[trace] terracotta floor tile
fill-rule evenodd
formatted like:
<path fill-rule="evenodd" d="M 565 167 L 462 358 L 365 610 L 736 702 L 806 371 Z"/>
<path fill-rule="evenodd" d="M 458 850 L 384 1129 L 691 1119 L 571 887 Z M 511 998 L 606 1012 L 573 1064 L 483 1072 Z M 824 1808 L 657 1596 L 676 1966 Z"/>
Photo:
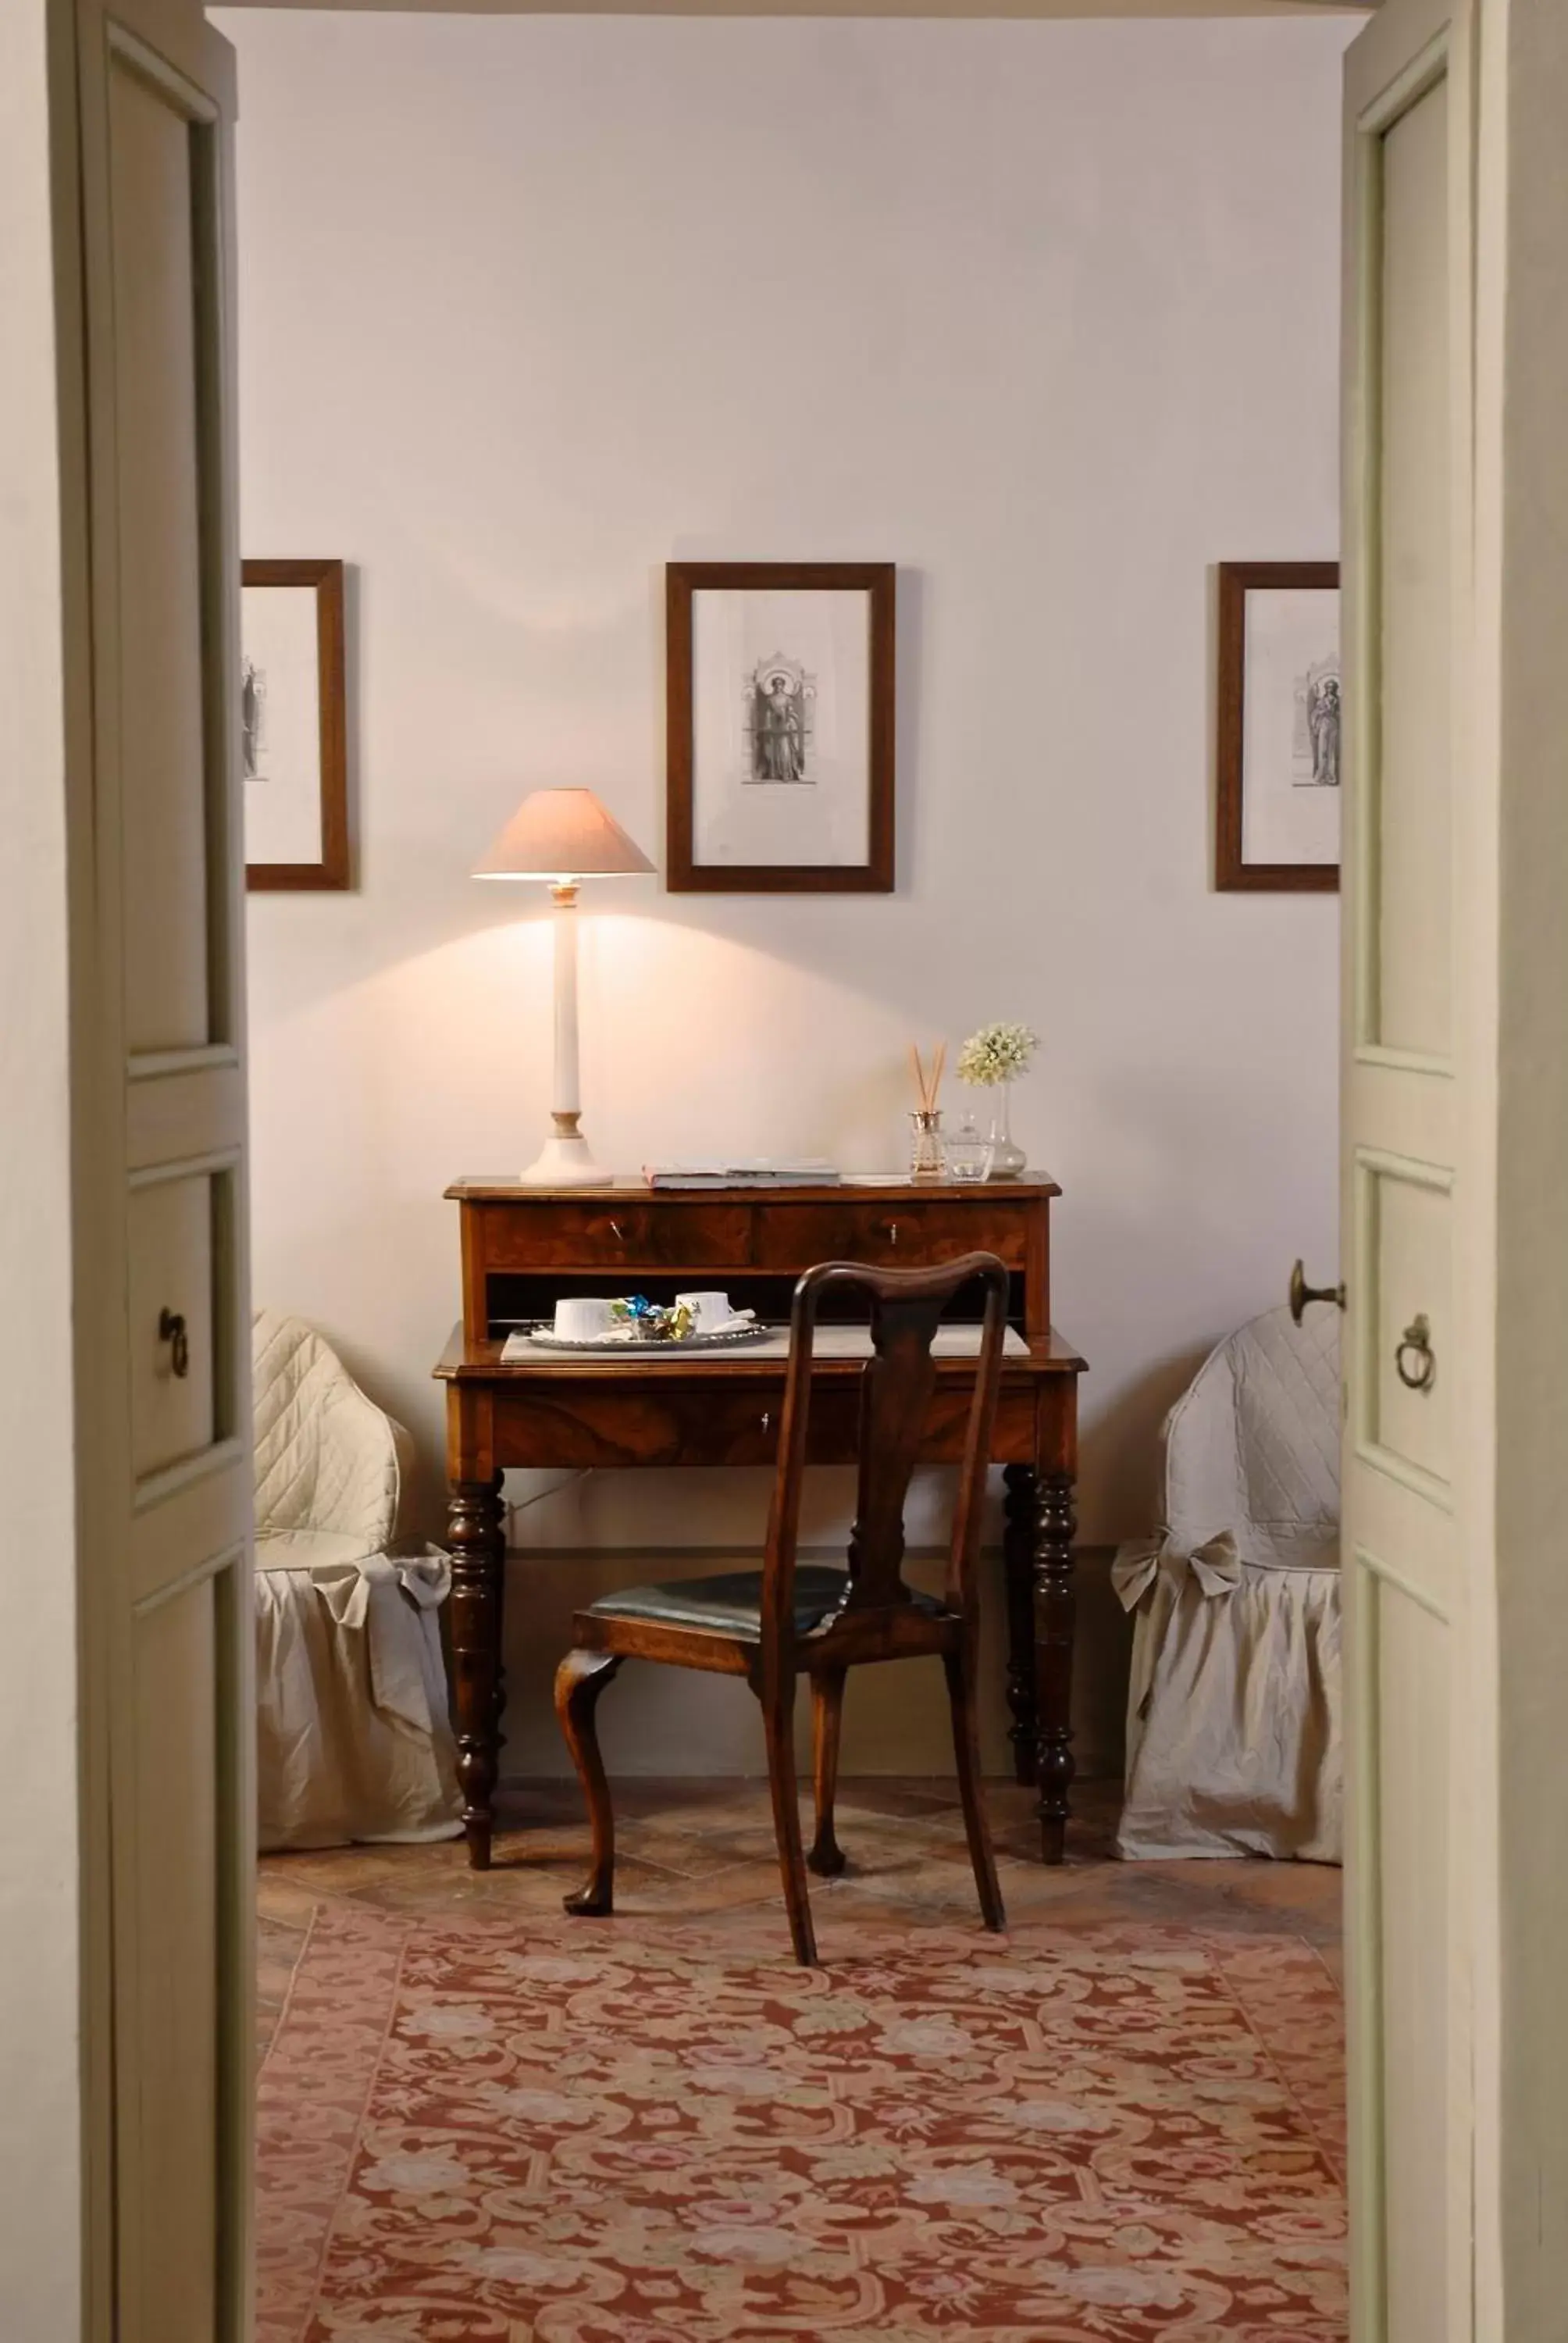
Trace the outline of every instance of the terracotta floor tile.
<path fill-rule="evenodd" d="M 839 1812 L 874 1814 L 890 1818 L 906 1817 L 919 1819 L 959 1808 L 956 1784 L 910 1785 L 891 1778 L 865 1777 L 839 1786 L 837 1802 Z"/>
<path fill-rule="evenodd" d="M 526 1917 L 531 1914 L 558 1918 L 563 1896 L 581 1885 L 587 1867 L 587 1849 L 561 1852 L 471 1877 L 461 1885 L 409 1879 L 374 1885 L 357 1901 L 398 1917 L 431 1917 L 467 1911 L 484 1918 Z M 624 1896 L 657 1896 L 684 1882 L 628 1853 L 618 1859 L 617 1876 Z"/>
<path fill-rule="evenodd" d="M 1065 1865 L 1049 1870 L 1040 1863 L 1035 1790 L 1009 1781 L 988 1785 L 988 1805 L 1009 1918 L 1093 1926 L 1122 1921 L 1265 1934 L 1284 1925 L 1332 1954 L 1340 1941 L 1340 1874 L 1325 1866 L 1246 1861 L 1121 1864 L 1109 1854 L 1119 1805 L 1115 1783 L 1078 1784 Z M 346 1899 L 399 1917 L 455 1914 L 553 1919 L 587 1865 L 589 1836 L 576 1781 L 551 1781 L 508 1792 L 499 1804 L 495 1868 L 472 1875 L 461 1840 L 420 1847 L 332 1850 L 264 1858 L 258 1896 L 263 1929 L 260 1949 L 267 1996 L 279 1994 L 315 1908 Z M 779 1898 L 769 1798 L 763 1780 L 635 1778 L 616 1785 L 621 1911 L 657 1911 L 724 1926 L 728 1912 L 749 1915 Z M 840 1784 L 837 1825 L 849 1868 L 839 1882 L 812 1881 L 812 1895 L 907 1923 L 951 1923 L 972 1913 L 975 1896 L 953 1782 L 859 1776 Z M 813 1831 L 809 1795 L 802 1795 L 800 1813 L 807 1844 Z"/>
<path fill-rule="evenodd" d="M 778 1903 L 781 1928 L 784 1925 L 781 1886 L 776 1861 L 742 1863 L 697 1879 L 640 1878 L 622 1873 L 618 1863 L 616 1906 L 618 1916 L 624 1918 L 642 1913 L 709 1921 L 721 1934 L 728 1918 L 743 1913 L 750 1917 L 760 1906 Z"/>
<path fill-rule="evenodd" d="M 688 1880 L 702 1880 L 751 1861 L 773 1860 L 773 1844 L 770 1831 L 765 1839 L 754 1832 L 729 1834 L 679 1833 L 672 1822 L 664 1818 L 658 1825 L 618 1824 L 618 1857 L 638 1858 L 657 1869 Z M 581 1834 L 576 1859 L 582 1867 L 588 1860 L 589 1840 L 586 1827 Z"/>

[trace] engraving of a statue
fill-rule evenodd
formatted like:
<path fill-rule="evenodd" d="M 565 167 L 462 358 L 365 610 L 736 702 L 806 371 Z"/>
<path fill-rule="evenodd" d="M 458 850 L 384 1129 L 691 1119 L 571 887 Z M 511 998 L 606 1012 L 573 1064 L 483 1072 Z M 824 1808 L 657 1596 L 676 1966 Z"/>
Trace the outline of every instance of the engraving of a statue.
<path fill-rule="evenodd" d="M 799 782 L 804 775 L 804 728 L 799 696 L 784 675 L 777 672 L 759 682 L 753 737 L 754 774 L 758 779 L 778 782 Z"/>
<path fill-rule="evenodd" d="M 1307 713 L 1312 751 L 1312 779 L 1315 786 L 1339 787 L 1340 780 L 1341 726 L 1341 688 L 1338 677 L 1331 673 L 1318 678 L 1310 690 Z"/>
<path fill-rule="evenodd" d="M 241 683 L 242 775 L 246 781 L 262 779 L 261 760 L 266 743 L 266 710 L 267 681 L 265 670 L 259 668 L 247 654 L 242 657 Z"/>

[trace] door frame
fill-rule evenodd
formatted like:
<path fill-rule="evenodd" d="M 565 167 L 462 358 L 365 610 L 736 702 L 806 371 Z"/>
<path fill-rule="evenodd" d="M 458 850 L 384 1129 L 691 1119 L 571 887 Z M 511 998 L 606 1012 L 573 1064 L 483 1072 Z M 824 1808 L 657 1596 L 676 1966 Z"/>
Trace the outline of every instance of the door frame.
<path fill-rule="evenodd" d="M 116 2111 L 114 1804 L 127 1797 L 124 1755 L 110 1757 L 123 1700 L 116 1678 L 126 1527 L 125 1246 L 126 1069 L 116 1007 L 117 960 L 102 943 L 105 906 L 118 882 L 95 800 L 102 722 L 94 603 L 89 253 L 83 67 L 107 36 L 90 0 L 14 0 L 0 11 L 0 287 L 15 353 L 0 383 L 0 676 L 9 721 L 0 767 L 0 990 L 28 1011 L 0 1040 L 11 1142 L 0 1161 L 0 1289 L 15 1327 L 0 1441 L 9 1530 L 38 1561 L 8 1619 L 15 1697 L 0 1706 L 0 1751 L 20 1785 L 0 1887 L 0 1945 L 8 1990 L 0 1999 L 0 2068 L 7 2077 L 7 2124 L 0 2129 L 0 2298 L 19 2334 L 101 2343 L 121 2335 L 116 2254 L 118 2173 L 130 2150 Z M 225 2337 L 248 2334 L 252 2029 L 247 2023 L 219 2051 L 230 2078 L 220 2159 L 245 2175 L 244 2205 L 220 2208 Z M 149 79 L 175 84 L 193 54 L 227 52 L 191 0 L 132 0 Z M 245 2000 L 254 1958 L 254 1843 L 242 1820 L 227 1830 L 218 1924 Z M 230 1331 L 240 1368 L 228 1407 L 246 1493 L 235 1554 L 246 1552 L 249 1493 L 248 1337 L 243 1323 Z M 248 1714 L 249 1606 L 230 1600 L 233 1714 Z M 236 665 L 239 573 L 234 547 L 234 590 L 215 618 Z M 226 917 L 242 940 L 244 909 L 236 820 Z M 225 293 L 233 281 L 232 187 L 224 154 Z M 235 1817 L 253 1808 L 247 1775 L 226 1788 Z M 223 459 L 232 514 L 235 452 L 227 425 Z"/>
<path fill-rule="evenodd" d="M 1471 811 L 1470 680 L 1462 648 L 1471 639 L 1472 419 L 1476 0 L 1396 0 L 1358 35 L 1347 70 L 1342 156 L 1346 234 L 1342 365 L 1342 638 L 1347 713 L 1347 835 L 1342 946 L 1342 1271 L 1348 1297 L 1344 1363 L 1344 1706 L 1348 1778 L 1344 1926 L 1352 2336 L 1357 2343 L 1405 2343 L 1390 2326 L 1385 1951 L 1382 1749 L 1385 1605 L 1397 1606 L 1407 1667 L 1420 1614 L 1443 1632 L 1427 1664 L 1442 1671 L 1451 1761 L 1430 1789 L 1448 1835 L 1445 1920 L 1447 2056 L 1451 2077 L 1470 2076 L 1468 1946 L 1474 1856 L 1459 1790 L 1460 1754 L 1475 1730 L 1465 1664 L 1474 1608 L 1485 1602 L 1484 1573 L 1466 1567 L 1464 1425 L 1454 1399 L 1452 1485 L 1383 1443 L 1373 1426 L 1381 1340 L 1376 1200 L 1384 1181 L 1442 1197 L 1452 1251 L 1471 1241 L 1476 1186 L 1468 1174 L 1474 1044 L 1462 1033 L 1475 960 L 1462 925 L 1483 886 L 1453 839 L 1452 895 L 1438 929 L 1453 922 L 1452 1015 L 1448 1050 L 1387 1046 L 1379 996 L 1382 777 L 1381 740 L 1383 140 L 1440 86 L 1444 92 L 1446 215 L 1441 225 L 1448 297 L 1448 427 L 1443 474 L 1433 492 L 1448 505 L 1448 635 L 1455 654 L 1446 710 L 1454 829 Z M 1435 2343 L 1471 2338 L 1473 2206 L 1468 2089 L 1447 2094 L 1449 2137 L 1442 2252 L 1452 2326 Z M 1478 1321 L 1475 1297 L 1457 1290 L 1438 1335 L 1445 1386 L 1455 1394 L 1465 1379 L 1451 1353 L 1475 1349 L 1459 1330 Z M 1401 1569 L 1402 1544 L 1425 1535 L 1425 1570 Z M 1371 1512 L 1382 1524 L 1375 1555 L 1364 1541 Z"/>
<path fill-rule="evenodd" d="M 1558 1560 L 1568 1508 L 1568 1455 L 1559 1395 L 1568 1389 L 1568 1237 L 1556 1193 L 1568 1141 L 1568 930 L 1557 883 L 1568 859 L 1567 468 L 1562 464 L 1561 416 L 1568 410 L 1568 187 L 1554 156 L 1568 100 L 1568 9 L 1479 0 L 1473 776 L 1462 845 L 1485 880 L 1462 937 L 1475 986 L 1463 1041 L 1496 1077 L 1468 1119 L 1460 1173 L 1470 1201 L 1456 1268 L 1478 1347 L 1469 1364 L 1471 1485 L 1459 1489 L 1473 1582 L 1465 1788 L 1473 1920 L 1466 2012 L 1474 2087 L 1473 2207 L 1477 2333 L 1544 2343 L 1568 2291 L 1568 2026 L 1559 1991 L 1562 1946 L 1568 1941 L 1568 1798 L 1558 1792 L 1568 1634 Z M 84 1164 L 98 1121 L 105 1078 L 84 948 L 92 903 L 88 578 L 79 219 L 75 196 L 74 11 L 59 0 L 32 0 L 0 13 L 0 78 L 7 91 L 0 182 L 21 233 L 0 256 L 8 317 L 22 327 L 0 434 L 6 551 L 34 590 L 25 604 L 0 599 L 0 678 L 14 707 L 27 795 L 0 883 L 0 979 L 26 985 L 29 1046 L 7 1057 L 7 1103 L 28 1144 L 13 1154 L 0 1232 L 0 1281 L 28 1370 L 0 1415 L 0 1451 L 13 1527 L 68 1564 L 30 1585 L 12 1653 L 32 1696 L 0 1717 L 0 1749 L 42 1793 L 36 1827 L 22 1842 L 35 1896 L 0 1902 L 0 1923 L 34 1939 L 12 1966 L 27 1988 L 0 2006 L 0 2048 L 28 2047 L 25 2154 L 9 2160 L 0 2283 L 30 2275 L 42 2332 L 108 2338 L 111 2132 L 105 1637 L 84 1556 L 94 1433 L 104 1405 L 94 1332 L 112 1313 L 94 1287 L 102 1239 Z"/>
<path fill-rule="evenodd" d="M 9 845 L 0 862 L 0 998 L 27 1002 L 28 1020 L 3 1046 L 9 1127 L 0 1175 L 0 1292 L 13 1332 L 0 1443 L 10 1551 L 41 1557 L 7 1623 L 14 1698 L 0 1705 L 0 1753 L 9 1780 L 28 1786 L 10 1821 L 0 1917 L 7 1989 L 0 1998 L 0 2070 L 7 2076 L 7 2118 L 1 2142 L 0 2298 L 22 2332 L 108 2342 L 112 2318 L 112 2124 L 106 1708 L 101 1624 L 93 1613 L 83 1497 L 95 1398 L 91 1332 L 103 1319 L 91 1288 L 95 1222 L 79 1168 L 91 1148 L 99 1093 L 94 1078 L 91 648 L 75 13 L 59 0 L 30 0 L 0 11 L 0 291 L 12 339 L 0 389 L 0 689 L 11 717 L 10 754 L 0 756 L 0 811 Z"/>

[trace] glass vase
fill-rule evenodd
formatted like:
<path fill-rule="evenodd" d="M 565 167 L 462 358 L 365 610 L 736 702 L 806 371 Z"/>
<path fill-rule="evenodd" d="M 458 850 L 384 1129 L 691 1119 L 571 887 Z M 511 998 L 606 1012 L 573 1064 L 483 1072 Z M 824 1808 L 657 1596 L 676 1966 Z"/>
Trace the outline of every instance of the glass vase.
<path fill-rule="evenodd" d="M 1026 1154 L 1013 1141 L 1010 1129 L 1010 1086 L 1005 1082 L 998 1085 L 993 1099 L 987 1141 L 990 1160 L 987 1177 L 993 1180 L 1017 1177 L 1025 1169 Z"/>

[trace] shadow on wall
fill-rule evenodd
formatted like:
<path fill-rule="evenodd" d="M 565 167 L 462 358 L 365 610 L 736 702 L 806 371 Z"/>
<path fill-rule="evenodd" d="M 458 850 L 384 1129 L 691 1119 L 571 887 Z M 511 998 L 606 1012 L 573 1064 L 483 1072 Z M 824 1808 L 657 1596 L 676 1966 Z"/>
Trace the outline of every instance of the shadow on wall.
<path fill-rule="evenodd" d="M 1164 1503 L 1162 1425 L 1171 1410 L 1184 1394 L 1214 1345 L 1209 1344 L 1159 1363 L 1117 1392 L 1095 1421 L 1093 1468 L 1098 1484 L 1114 1493 L 1115 1513 L 1131 1537 L 1161 1526 Z"/>

